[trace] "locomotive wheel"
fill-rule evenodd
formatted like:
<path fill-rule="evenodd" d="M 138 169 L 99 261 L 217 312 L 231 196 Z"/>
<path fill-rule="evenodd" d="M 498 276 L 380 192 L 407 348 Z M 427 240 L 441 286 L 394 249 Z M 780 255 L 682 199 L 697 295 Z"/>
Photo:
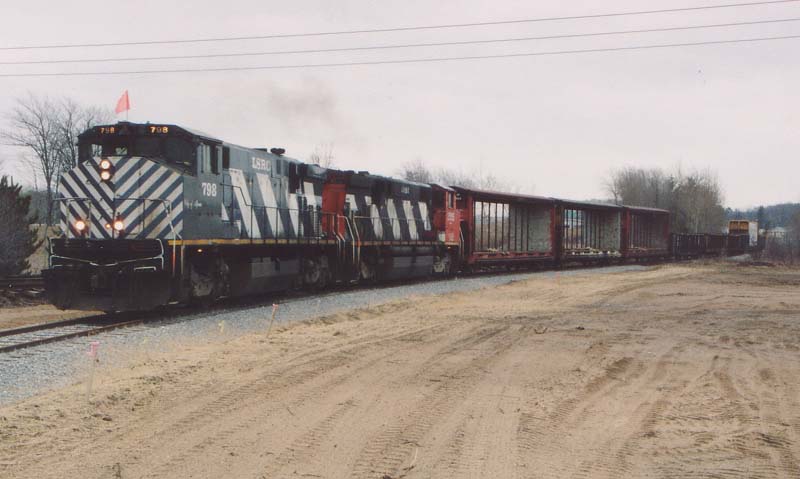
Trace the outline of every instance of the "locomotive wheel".
<path fill-rule="evenodd" d="M 361 260 L 359 267 L 360 280 L 369 281 L 376 280 L 376 270 L 374 264 L 367 260 Z"/>
<path fill-rule="evenodd" d="M 449 274 L 450 266 L 450 258 L 449 254 L 444 256 L 437 256 L 434 258 L 433 269 L 433 274 L 444 275 Z"/>
<path fill-rule="evenodd" d="M 303 272 L 302 277 L 304 286 L 312 291 L 322 289 L 327 285 L 330 274 L 327 267 L 327 262 L 322 258 L 310 258 L 303 261 Z"/>

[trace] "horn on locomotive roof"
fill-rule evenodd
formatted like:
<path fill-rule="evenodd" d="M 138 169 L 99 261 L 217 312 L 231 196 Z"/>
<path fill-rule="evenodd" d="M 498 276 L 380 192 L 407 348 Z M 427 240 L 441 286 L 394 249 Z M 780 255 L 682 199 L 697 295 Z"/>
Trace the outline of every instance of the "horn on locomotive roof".
<path fill-rule="evenodd" d="M 271 153 L 276 155 L 281 156 L 285 154 L 285 149 L 283 148 L 271 148 L 270 151 Z"/>

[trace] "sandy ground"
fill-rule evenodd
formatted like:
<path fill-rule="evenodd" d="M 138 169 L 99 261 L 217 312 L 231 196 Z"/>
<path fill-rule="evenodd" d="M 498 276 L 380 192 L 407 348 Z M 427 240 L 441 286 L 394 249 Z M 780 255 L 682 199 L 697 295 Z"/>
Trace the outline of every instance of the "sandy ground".
<path fill-rule="evenodd" d="M 528 477 L 561 478 L 664 477 L 800 477 L 800 323 L 800 270 L 707 264 L 658 267 L 649 271 L 526 280 L 483 291 L 401 301 L 370 309 L 339 314 L 214 344 L 183 346 L 116 369 L 98 366 L 92 402 L 87 401 L 84 383 L 0 409 L 0 477 L 165 478 L 204 477 L 268 478 L 301 477 L 371 478 Z"/>
<path fill-rule="evenodd" d="M 29 306 L 13 306 L 0 308 L 0 330 L 8 329 L 37 324 L 77 318 L 99 314 L 99 312 L 92 312 L 68 310 L 60 310 L 49 304 L 40 304 Z"/>

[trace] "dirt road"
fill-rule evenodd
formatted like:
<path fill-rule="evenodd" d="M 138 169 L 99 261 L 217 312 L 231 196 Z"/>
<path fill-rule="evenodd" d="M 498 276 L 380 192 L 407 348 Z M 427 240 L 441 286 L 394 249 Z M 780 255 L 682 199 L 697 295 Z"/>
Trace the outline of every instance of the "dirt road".
<path fill-rule="evenodd" d="M 341 314 L 229 341 L 223 345 L 194 345 L 152 356 L 123 369 L 99 368 L 93 402 L 87 403 L 83 383 L 0 410 L 0 477 L 172 478 L 199 477 L 451 478 L 782 477 L 800 477 L 800 321 L 800 271 L 718 265 L 681 265 L 640 272 L 534 279 L 478 292 L 402 301 L 371 309 Z"/>

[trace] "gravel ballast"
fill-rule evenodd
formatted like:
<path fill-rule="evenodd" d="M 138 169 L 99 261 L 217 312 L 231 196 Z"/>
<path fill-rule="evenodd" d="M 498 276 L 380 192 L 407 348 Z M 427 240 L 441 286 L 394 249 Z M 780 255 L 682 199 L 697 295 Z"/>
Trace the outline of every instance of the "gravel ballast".
<path fill-rule="evenodd" d="M 180 343 L 199 340 L 221 342 L 243 334 L 266 330 L 272 311 L 272 305 L 262 303 L 256 306 L 245 306 L 183 315 L 179 317 L 99 334 L 90 338 L 83 337 L 26 349 L 0 355 L 0 405 L 5 405 L 59 387 L 84 380 L 88 377 L 91 361 L 87 354 L 90 341 L 100 342 L 99 355 L 101 367 L 119 367 L 148 352 L 156 352 Z M 549 277 L 592 274 L 603 274 L 647 269 L 637 264 L 587 269 L 478 276 L 340 291 L 297 298 L 275 298 L 279 305 L 277 320 L 281 322 L 299 321 L 343 311 L 379 305 L 391 301 L 414 296 L 423 296 L 472 291 L 536 277 Z"/>

